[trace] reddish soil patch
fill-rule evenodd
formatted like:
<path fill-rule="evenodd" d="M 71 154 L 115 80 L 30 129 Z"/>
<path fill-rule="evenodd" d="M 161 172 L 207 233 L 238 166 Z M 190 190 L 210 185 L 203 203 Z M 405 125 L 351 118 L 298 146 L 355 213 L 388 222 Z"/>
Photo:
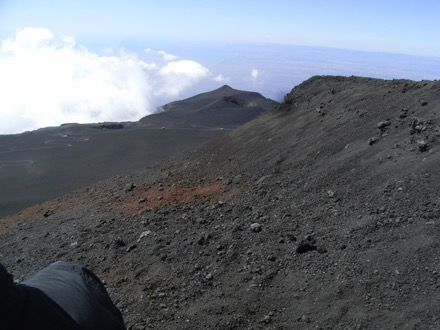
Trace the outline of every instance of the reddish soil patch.
<path fill-rule="evenodd" d="M 173 206 L 177 207 L 187 203 L 202 202 L 212 204 L 231 199 L 238 191 L 238 189 L 230 189 L 224 182 L 205 182 L 200 184 L 186 186 L 182 184 L 157 185 L 149 187 L 145 190 L 136 190 L 123 201 L 120 206 L 121 212 L 125 214 L 131 214 L 141 212 L 156 207 L 169 206 Z"/>
<path fill-rule="evenodd" d="M 0 232 L 2 232 L 10 227 L 19 221 L 25 220 L 36 217 L 40 218 L 44 217 L 44 215 L 48 209 L 50 209 L 51 202 L 43 202 L 45 203 L 40 203 L 24 209 L 21 211 L 15 214 L 2 218 L 0 222 Z"/>

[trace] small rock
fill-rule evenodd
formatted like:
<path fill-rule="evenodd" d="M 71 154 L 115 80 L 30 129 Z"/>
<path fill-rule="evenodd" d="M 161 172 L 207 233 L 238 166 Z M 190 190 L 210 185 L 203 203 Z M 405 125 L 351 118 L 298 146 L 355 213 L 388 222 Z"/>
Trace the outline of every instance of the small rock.
<path fill-rule="evenodd" d="M 332 198 L 335 197 L 336 193 L 335 191 L 329 190 L 327 192 L 328 197 Z"/>
<path fill-rule="evenodd" d="M 44 217 L 46 218 L 54 214 L 54 211 L 50 209 L 48 210 L 44 213 Z"/>
<path fill-rule="evenodd" d="M 308 235 L 300 242 L 296 249 L 296 252 L 300 254 L 305 253 L 311 251 L 317 250 L 316 241 L 314 237 L 310 235 Z"/>
<path fill-rule="evenodd" d="M 132 190 L 136 187 L 135 184 L 131 183 L 129 183 L 125 185 L 124 190 L 125 192 L 129 192 L 134 191 Z"/>
<path fill-rule="evenodd" d="M 389 126 L 390 126 L 391 123 L 388 121 L 382 121 L 377 124 L 377 128 L 379 128 L 382 132 Z"/>
<path fill-rule="evenodd" d="M 211 281 L 213 280 L 213 275 L 214 274 L 210 273 L 206 275 L 205 278 L 206 280 Z"/>
<path fill-rule="evenodd" d="M 127 252 L 130 252 L 136 248 L 137 248 L 137 245 L 135 244 L 130 245 L 127 249 Z"/>
<path fill-rule="evenodd" d="M 374 144 L 378 141 L 378 137 L 374 136 L 376 137 L 369 138 L 368 143 L 370 144 L 368 145 L 372 145 Z"/>
<path fill-rule="evenodd" d="M 319 246 L 317 249 L 318 253 L 323 254 L 327 252 L 327 250 L 325 246 Z"/>
<path fill-rule="evenodd" d="M 399 111 L 401 111 L 399 117 L 401 119 L 403 119 L 407 117 L 409 109 L 407 108 L 403 108 Z"/>
<path fill-rule="evenodd" d="M 272 319 L 272 316 L 270 315 L 266 315 L 260 322 L 260 323 L 264 323 L 266 324 L 271 323 Z"/>
<path fill-rule="evenodd" d="M 274 255 L 270 255 L 268 258 L 269 261 L 276 261 L 277 257 Z"/>
<path fill-rule="evenodd" d="M 257 233 L 262 231 L 262 225 L 258 223 L 254 223 L 250 225 L 250 227 L 251 231 Z"/>
<path fill-rule="evenodd" d="M 142 232 L 138 239 L 138 242 L 143 238 L 149 235 L 150 233 L 151 235 L 151 231 L 145 231 L 143 232 Z"/>
<path fill-rule="evenodd" d="M 424 140 L 417 140 L 417 145 L 420 151 L 423 152 L 427 151 L 429 147 L 427 142 Z"/>
<path fill-rule="evenodd" d="M 209 240 L 213 237 L 209 234 L 202 233 L 201 237 L 198 240 L 198 244 L 201 245 L 205 245 L 209 243 Z"/>
<path fill-rule="evenodd" d="M 317 108 L 316 110 L 319 115 L 322 116 L 326 115 L 326 111 L 325 110 L 321 108 Z"/>
<path fill-rule="evenodd" d="M 423 100 L 422 99 L 420 103 L 422 107 L 423 106 L 425 106 L 429 103 L 427 101 Z"/>
<path fill-rule="evenodd" d="M 420 125 L 416 125 L 414 128 L 414 130 L 418 133 L 419 133 L 425 130 L 426 128 L 425 126 L 418 124 Z"/>
<path fill-rule="evenodd" d="M 126 246 L 126 244 L 123 240 L 122 238 L 118 237 L 115 242 L 116 246 L 118 247 L 122 247 Z"/>

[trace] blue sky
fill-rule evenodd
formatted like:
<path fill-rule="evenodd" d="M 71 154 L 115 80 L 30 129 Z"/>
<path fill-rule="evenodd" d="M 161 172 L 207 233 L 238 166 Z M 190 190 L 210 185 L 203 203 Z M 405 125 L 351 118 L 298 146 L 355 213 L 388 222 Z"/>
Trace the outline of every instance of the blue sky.
<path fill-rule="evenodd" d="M 217 1 L 117 0 L 0 0 L 0 38 L 13 34 L 16 29 L 30 26 L 47 28 L 54 32 L 68 34 L 91 47 L 93 42 L 118 44 L 128 39 L 133 41 L 207 43 L 215 42 L 254 43 L 258 42 L 321 46 L 432 56 L 440 56 L 440 26 L 438 22 L 440 15 L 440 1 L 436 0 L 310 0 L 306 1 L 284 0 L 229 0 Z"/>
<path fill-rule="evenodd" d="M 292 0 L 176 1 L 156 0 L 0 0 L 0 134 L 7 134 L 70 122 L 91 122 L 136 120 L 155 111 L 160 105 L 228 84 L 235 88 L 260 92 L 266 96 L 279 100 L 296 85 L 315 74 L 360 75 L 381 78 L 440 79 L 440 0 L 349 0 Z"/>

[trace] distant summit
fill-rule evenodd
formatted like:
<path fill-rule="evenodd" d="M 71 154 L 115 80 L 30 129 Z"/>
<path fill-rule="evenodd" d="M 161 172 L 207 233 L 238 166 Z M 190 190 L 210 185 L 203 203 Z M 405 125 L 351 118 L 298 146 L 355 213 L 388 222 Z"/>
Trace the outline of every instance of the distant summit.
<path fill-rule="evenodd" d="M 150 115 L 141 119 L 140 123 L 144 125 L 152 125 L 166 127 L 193 127 L 216 126 L 224 128 L 234 128 L 254 118 L 260 114 L 275 107 L 279 103 L 264 97 L 258 93 L 254 92 L 237 90 L 226 84 L 221 87 L 209 92 L 202 93 L 186 99 L 169 103 L 161 107 L 162 112 Z"/>
<path fill-rule="evenodd" d="M 229 91 L 234 90 L 233 88 L 228 85 L 224 84 L 226 85 L 224 85 L 216 90 L 220 90 L 218 91 L 223 90 Z"/>

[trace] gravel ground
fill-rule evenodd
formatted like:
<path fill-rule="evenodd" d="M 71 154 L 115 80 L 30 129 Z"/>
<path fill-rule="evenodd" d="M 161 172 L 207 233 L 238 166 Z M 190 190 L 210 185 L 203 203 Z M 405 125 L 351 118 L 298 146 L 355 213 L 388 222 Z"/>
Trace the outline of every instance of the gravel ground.
<path fill-rule="evenodd" d="M 111 178 L 56 199 L 33 206 L 0 221 L 0 259 L 19 280 L 56 260 L 74 261 L 90 268 L 104 281 L 130 329 L 440 329 L 440 200 L 439 196 L 440 81 L 381 80 L 355 77 L 316 76 L 294 88 L 285 98 L 285 102 L 254 120 L 192 151 L 175 156 L 159 164 Z"/>

